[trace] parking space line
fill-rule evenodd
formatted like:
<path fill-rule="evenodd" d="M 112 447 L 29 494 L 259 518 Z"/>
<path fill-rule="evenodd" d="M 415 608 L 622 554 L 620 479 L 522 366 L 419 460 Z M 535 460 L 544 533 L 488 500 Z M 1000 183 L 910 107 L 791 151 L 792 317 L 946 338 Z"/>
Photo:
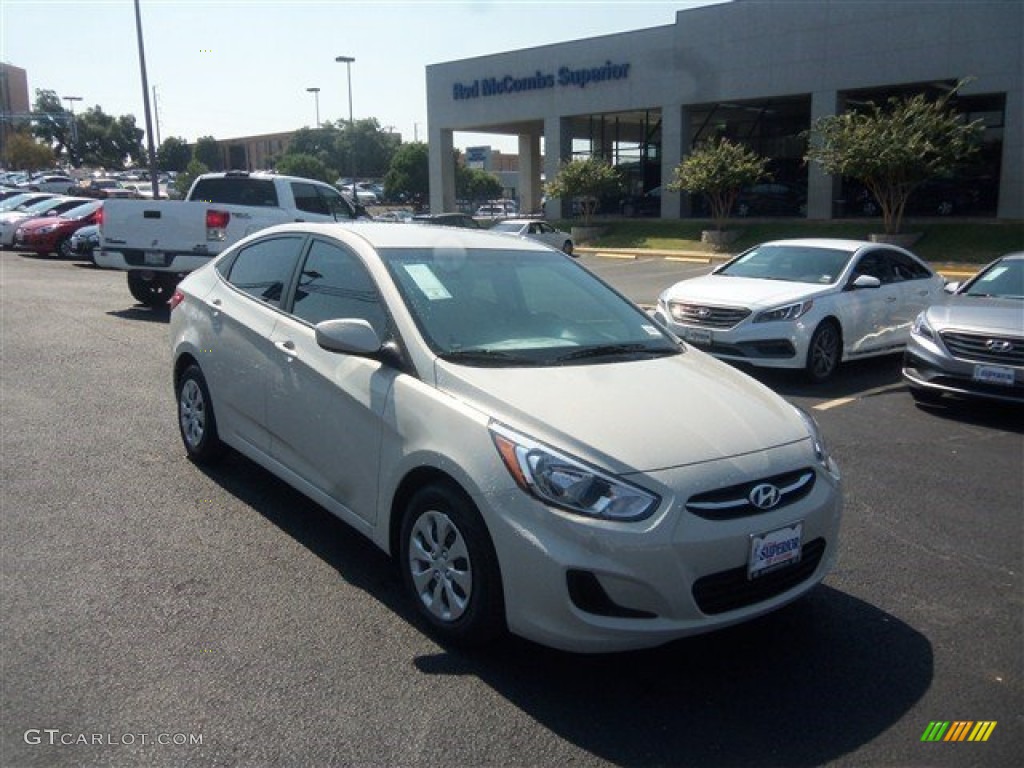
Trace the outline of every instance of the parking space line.
<path fill-rule="evenodd" d="M 825 411 L 840 407 L 859 400 L 876 395 L 904 388 L 906 384 L 900 383 L 881 386 L 867 390 L 854 396 L 843 397 L 828 401 L 812 406 L 812 410 Z"/>

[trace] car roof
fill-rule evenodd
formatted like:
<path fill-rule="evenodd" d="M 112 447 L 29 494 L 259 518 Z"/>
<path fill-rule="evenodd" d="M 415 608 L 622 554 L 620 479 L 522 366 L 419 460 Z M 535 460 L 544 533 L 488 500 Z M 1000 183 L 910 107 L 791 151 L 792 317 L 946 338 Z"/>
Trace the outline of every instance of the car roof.
<path fill-rule="evenodd" d="M 334 223 L 318 223 L 310 222 L 285 224 L 262 230 L 259 234 L 298 232 L 345 238 L 350 233 L 375 248 L 444 248 L 459 247 L 468 249 L 533 250 L 550 250 L 532 241 L 509 238 L 503 235 L 482 230 L 425 225 L 419 226 L 396 226 L 389 222 L 354 221 Z"/>
<path fill-rule="evenodd" d="M 846 251 L 853 253 L 864 247 L 880 244 L 860 240 L 833 238 L 792 238 L 761 243 L 762 246 L 798 246 L 816 248 L 826 248 Z"/>

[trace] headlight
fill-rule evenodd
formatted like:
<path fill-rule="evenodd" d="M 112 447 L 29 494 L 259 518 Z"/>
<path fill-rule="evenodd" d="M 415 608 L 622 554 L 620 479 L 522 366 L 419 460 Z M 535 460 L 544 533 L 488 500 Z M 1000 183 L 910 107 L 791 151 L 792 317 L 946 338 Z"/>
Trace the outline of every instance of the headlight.
<path fill-rule="evenodd" d="M 915 319 L 912 326 L 911 331 L 914 334 L 930 340 L 935 340 L 935 334 L 933 330 L 927 322 L 925 315 L 925 312 L 921 312 Z"/>
<path fill-rule="evenodd" d="M 804 422 L 810 435 L 815 456 L 820 465 L 832 474 L 837 474 L 837 468 L 830 455 L 822 433 L 815 419 L 808 413 L 797 406 L 793 406 L 796 411 Z"/>
<path fill-rule="evenodd" d="M 813 305 L 813 300 L 806 301 L 792 304 L 759 313 L 754 320 L 755 323 L 763 322 L 782 321 L 789 321 L 797 319 L 807 313 Z"/>
<path fill-rule="evenodd" d="M 546 504 L 577 514 L 592 518 L 619 521 L 636 521 L 650 516 L 660 503 L 659 497 L 647 491 L 557 451 L 493 421 L 489 428 L 496 447 L 508 471 L 522 488 Z"/>
<path fill-rule="evenodd" d="M 40 228 L 36 230 L 38 234 L 46 234 L 51 232 L 57 229 L 58 225 L 49 225 Z"/>

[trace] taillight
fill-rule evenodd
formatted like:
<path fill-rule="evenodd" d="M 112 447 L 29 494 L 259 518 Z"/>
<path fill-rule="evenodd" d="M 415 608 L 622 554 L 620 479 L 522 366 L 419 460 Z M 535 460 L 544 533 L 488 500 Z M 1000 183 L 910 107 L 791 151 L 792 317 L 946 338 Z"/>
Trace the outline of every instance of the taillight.
<path fill-rule="evenodd" d="M 226 237 L 226 229 L 230 220 L 230 213 L 226 211 L 222 211 L 213 209 L 207 209 L 206 214 L 207 241 L 223 241 Z"/>
<path fill-rule="evenodd" d="M 180 289 L 176 289 L 173 293 L 171 297 L 168 302 L 170 309 L 173 310 L 184 301 L 185 295 Z"/>
<path fill-rule="evenodd" d="M 94 223 L 98 226 L 102 228 L 103 225 L 104 215 L 103 207 L 101 206 L 96 210 L 95 215 L 95 219 Z"/>

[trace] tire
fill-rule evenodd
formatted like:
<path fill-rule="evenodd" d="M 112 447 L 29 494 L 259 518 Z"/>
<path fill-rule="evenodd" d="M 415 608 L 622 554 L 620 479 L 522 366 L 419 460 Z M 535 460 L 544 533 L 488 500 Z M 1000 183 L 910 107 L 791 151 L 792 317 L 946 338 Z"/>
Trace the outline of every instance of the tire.
<path fill-rule="evenodd" d="M 505 631 L 504 606 L 500 573 L 492 542 L 478 511 L 465 494 L 448 484 L 431 484 L 417 491 L 408 502 L 403 516 L 400 543 L 400 565 L 403 583 L 418 612 L 433 633 L 442 639 L 461 646 L 477 646 L 493 640 Z"/>
<path fill-rule="evenodd" d="M 223 454 L 225 445 L 221 442 L 217 429 L 216 420 L 207 384 L 200 368 L 193 364 L 184 371 L 177 384 L 176 395 L 179 431 L 188 457 L 196 463 L 209 465 L 215 463 Z"/>
<path fill-rule="evenodd" d="M 176 283 L 166 275 L 156 274 L 150 279 L 145 279 L 140 271 L 127 271 L 128 288 L 133 297 L 142 304 L 154 308 L 159 308 L 166 305 L 172 294 Z"/>
<path fill-rule="evenodd" d="M 833 320 L 824 320 L 815 330 L 809 343 L 805 368 L 807 378 L 813 383 L 821 383 L 832 377 L 839 365 L 842 355 L 842 343 L 840 327 Z"/>
<path fill-rule="evenodd" d="M 76 254 L 71 249 L 70 237 L 66 237 L 59 242 L 56 247 L 56 252 L 62 259 L 71 259 L 76 258 Z"/>
<path fill-rule="evenodd" d="M 572 256 L 574 249 L 573 244 L 571 240 L 567 240 L 563 243 L 562 250 L 566 255 Z"/>

